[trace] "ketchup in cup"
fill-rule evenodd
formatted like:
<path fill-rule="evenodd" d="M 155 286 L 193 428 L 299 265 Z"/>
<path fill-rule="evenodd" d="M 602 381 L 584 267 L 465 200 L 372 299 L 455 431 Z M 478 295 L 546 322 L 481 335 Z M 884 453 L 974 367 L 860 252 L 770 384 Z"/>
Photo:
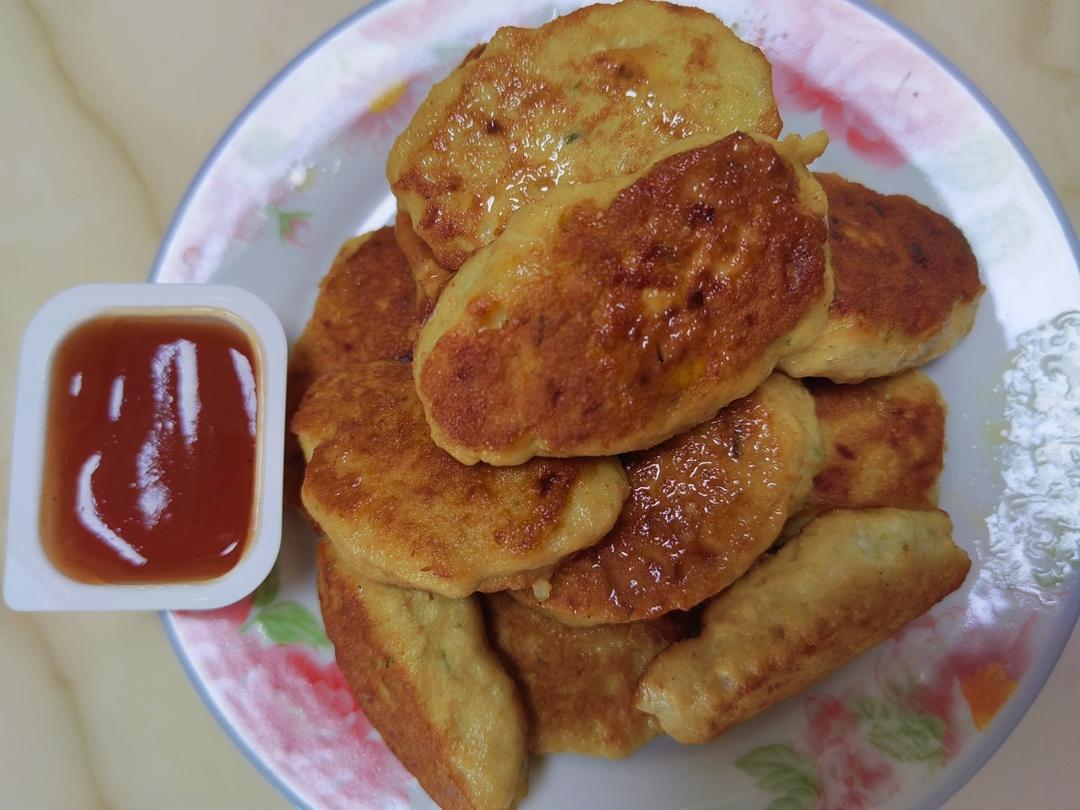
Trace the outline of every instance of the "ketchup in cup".
<path fill-rule="evenodd" d="M 231 570 L 242 557 L 252 532 L 257 476 L 257 354 L 244 330 L 225 319 L 206 315 L 101 315 L 69 331 L 53 355 L 49 386 L 48 424 L 40 519 L 42 546 L 54 566 L 73 580 L 96 583 L 163 583 L 214 579 Z"/>

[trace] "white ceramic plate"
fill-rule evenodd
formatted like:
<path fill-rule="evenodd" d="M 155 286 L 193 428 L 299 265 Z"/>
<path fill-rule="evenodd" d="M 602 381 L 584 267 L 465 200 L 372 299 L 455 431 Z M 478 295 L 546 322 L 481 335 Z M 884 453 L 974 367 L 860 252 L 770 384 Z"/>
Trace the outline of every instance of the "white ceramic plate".
<path fill-rule="evenodd" d="M 830 130 L 832 145 L 816 169 L 835 170 L 881 191 L 907 193 L 952 217 L 971 240 L 988 289 L 974 331 L 955 351 L 928 367 L 949 404 L 948 451 L 940 498 L 974 564 L 963 588 L 890 640 L 817 686 L 703 746 L 684 747 L 661 738 L 622 762 L 556 755 L 534 770 L 526 807 L 655 808 L 782 808 L 937 807 L 971 777 L 1016 724 L 1051 670 L 1080 610 L 1077 582 L 1080 487 L 1080 285 L 1076 242 L 1047 183 L 1013 132 L 978 92 L 924 44 L 875 11 L 843 0 L 698 0 L 769 56 L 787 131 Z M 333 29 L 283 71 L 240 116 L 211 155 L 186 196 L 161 249 L 152 278 L 162 282 L 219 282 L 245 287 L 271 303 L 294 339 L 310 313 L 318 281 L 345 238 L 387 223 L 395 209 L 382 171 L 388 149 L 432 84 L 500 24 L 537 25 L 578 5 L 574 0 L 505 2 L 490 0 L 396 0 L 374 4 Z M 165 616 L 179 655 L 213 711 L 245 751 L 297 805 L 314 808 L 429 806 L 430 800 L 394 759 L 357 709 L 335 665 L 318 618 L 311 537 L 298 519 L 288 514 L 280 568 L 253 598 L 216 612 Z"/>

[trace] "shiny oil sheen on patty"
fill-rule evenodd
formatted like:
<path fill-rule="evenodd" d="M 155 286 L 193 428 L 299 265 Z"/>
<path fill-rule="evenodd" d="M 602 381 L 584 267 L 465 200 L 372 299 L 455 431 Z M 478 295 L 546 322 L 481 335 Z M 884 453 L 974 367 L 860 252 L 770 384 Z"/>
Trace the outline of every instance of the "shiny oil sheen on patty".
<path fill-rule="evenodd" d="M 740 40 L 717 18 L 698 9 L 642 0 L 629 0 L 615 5 L 592 5 L 533 29 L 504 27 L 434 88 L 390 153 L 386 173 L 400 206 L 441 265 L 453 270 L 502 231 L 511 213 L 538 200 L 556 187 L 626 174 L 640 169 L 657 149 L 679 139 L 700 134 L 722 137 L 738 129 L 778 136 L 782 124 L 772 96 L 771 68 L 760 50 Z"/>
<path fill-rule="evenodd" d="M 722 406 L 750 392 L 768 376 L 778 359 L 809 344 L 821 330 L 832 292 L 826 241 L 825 196 L 803 164 L 821 146 L 795 138 L 779 143 L 763 136 L 736 133 L 717 141 L 697 137 L 672 146 L 637 175 L 562 189 L 515 215 L 504 234 L 464 265 L 446 288 L 418 339 L 414 372 L 434 441 L 464 463 L 519 464 L 533 456 L 613 455 L 647 448 L 713 416 Z"/>
<path fill-rule="evenodd" d="M 771 546 L 789 517 L 803 505 L 823 456 L 812 400 L 800 383 L 775 373 L 758 390 L 723 409 L 715 418 L 652 449 L 623 457 L 632 492 L 613 530 L 596 545 L 576 553 L 554 569 L 546 599 L 539 601 L 531 590 L 513 592 L 513 597 L 571 626 L 623 622 L 653 618 L 674 610 L 687 610 L 734 583 Z"/>

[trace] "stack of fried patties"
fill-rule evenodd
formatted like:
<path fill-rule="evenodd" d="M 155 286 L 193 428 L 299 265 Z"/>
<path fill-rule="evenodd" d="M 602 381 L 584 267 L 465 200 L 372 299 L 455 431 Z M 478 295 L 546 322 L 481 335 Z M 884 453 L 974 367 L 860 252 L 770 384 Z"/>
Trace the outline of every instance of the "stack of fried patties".
<path fill-rule="evenodd" d="M 892 634 L 962 584 L 969 560 L 952 542 L 950 518 L 934 506 L 944 447 L 945 407 L 933 382 L 913 368 L 943 353 L 971 328 L 981 287 L 969 245 L 949 221 L 907 197 L 884 196 L 834 175 L 813 175 L 805 168 L 825 147 L 826 137 L 776 139 L 781 129 L 766 59 L 705 12 L 639 0 L 587 8 L 534 30 L 503 28 L 433 90 L 391 152 L 387 173 L 400 207 L 396 225 L 346 243 L 323 283 L 312 319 L 293 356 L 292 389 L 304 397 L 292 423 L 307 460 L 301 500 L 325 537 L 320 546 L 320 599 L 339 663 L 367 717 L 431 796 L 445 808 L 510 808 L 524 795 L 529 752 L 625 756 L 661 731 L 682 742 L 702 742 L 816 681 Z"/>

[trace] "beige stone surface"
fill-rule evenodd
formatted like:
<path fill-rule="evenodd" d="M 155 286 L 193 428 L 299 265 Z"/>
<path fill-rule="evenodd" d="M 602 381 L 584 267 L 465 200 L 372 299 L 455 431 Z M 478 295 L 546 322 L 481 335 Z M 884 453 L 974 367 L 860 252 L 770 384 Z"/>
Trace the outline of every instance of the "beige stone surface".
<path fill-rule="evenodd" d="M 275 0 L 190 0 L 180 3 L 157 0 L 0 0 L 0 149 L 7 157 L 0 206 L 0 278 L 7 280 L 0 323 L 0 461 L 0 524 L 6 524 L 13 384 L 19 336 L 33 311 L 54 292 L 84 280 L 143 280 L 165 224 L 202 158 L 241 107 L 287 60 L 322 31 L 362 4 L 363 0 L 292 3 Z M 141 810 L 145 808 L 283 808 L 289 806 L 234 747 L 201 704 L 173 655 L 156 616 L 146 614 L 27 616 L 0 610 L 0 807 Z M 940 49 L 974 80 L 1016 126 L 1051 178 L 1075 223 L 1080 221 L 1080 36 L 1080 0 L 949 0 L 885 0 L 882 5 Z M 1080 637 L 1074 637 L 1042 694 L 1017 730 L 983 770 L 947 806 L 951 809 L 1073 806 L 1080 789 L 1077 683 L 1080 679 Z"/>

